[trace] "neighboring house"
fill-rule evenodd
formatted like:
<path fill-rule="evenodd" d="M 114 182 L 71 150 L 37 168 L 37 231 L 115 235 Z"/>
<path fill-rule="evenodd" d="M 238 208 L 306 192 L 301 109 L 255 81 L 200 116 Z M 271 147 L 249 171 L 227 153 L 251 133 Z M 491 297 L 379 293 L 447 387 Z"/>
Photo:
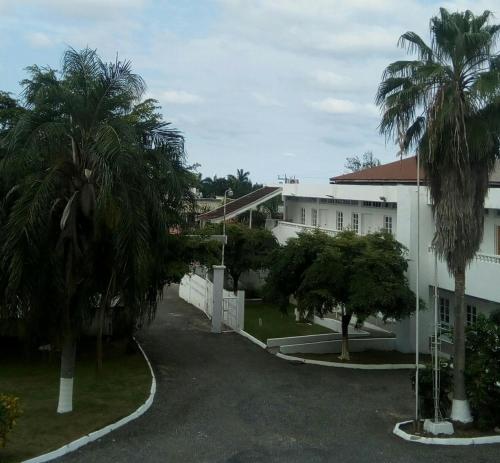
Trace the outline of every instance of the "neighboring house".
<path fill-rule="evenodd" d="M 303 231 L 317 228 L 333 235 L 342 230 L 350 229 L 362 235 L 384 229 L 393 234 L 408 250 L 409 267 L 408 274 L 410 286 L 414 291 L 416 286 L 417 176 L 416 158 L 412 157 L 373 168 L 332 178 L 329 185 L 283 184 L 284 220 L 276 222 L 273 232 L 281 243 Z M 467 270 L 466 277 L 466 288 L 467 322 L 472 323 L 480 312 L 487 314 L 500 307 L 500 168 L 491 176 L 489 193 L 485 205 L 484 237 L 480 250 Z M 420 314 L 420 347 L 425 352 L 429 352 L 429 337 L 433 333 L 434 307 L 434 255 L 431 249 L 434 227 L 430 201 L 423 171 L 421 171 L 422 186 L 420 192 L 420 295 L 428 308 Z M 445 327 L 453 327 L 454 279 L 449 275 L 445 262 L 438 261 L 438 305 L 440 322 Z M 389 329 L 397 335 L 397 348 L 404 352 L 415 351 L 415 323 L 413 318 L 389 325 Z"/>

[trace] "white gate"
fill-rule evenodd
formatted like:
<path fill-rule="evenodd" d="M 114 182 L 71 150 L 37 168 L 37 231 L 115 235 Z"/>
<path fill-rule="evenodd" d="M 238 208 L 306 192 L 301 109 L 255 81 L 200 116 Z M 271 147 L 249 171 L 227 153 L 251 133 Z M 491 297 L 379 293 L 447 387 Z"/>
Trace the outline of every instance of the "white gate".
<path fill-rule="evenodd" d="M 213 296 L 214 286 L 212 282 L 195 274 L 183 276 L 179 288 L 179 297 L 203 311 L 211 320 L 213 313 Z M 244 307 L 245 295 L 244 291 L 238 291 L 236 295 L 233 292 L 222 290 L 222 322 L 229 328 L 236 331 L 244 330 Z"/>

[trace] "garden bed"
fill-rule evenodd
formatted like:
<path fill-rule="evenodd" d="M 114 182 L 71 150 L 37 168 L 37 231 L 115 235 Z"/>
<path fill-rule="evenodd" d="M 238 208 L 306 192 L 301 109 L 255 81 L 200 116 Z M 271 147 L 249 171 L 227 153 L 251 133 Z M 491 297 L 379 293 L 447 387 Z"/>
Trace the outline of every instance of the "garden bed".
<path fill-rule="evenodd" d="M 61 415 L 56 414 L 59 380 L 59 360 L 56 355 L 51 360 L 40 358 L 27 362 L 23 355 L 11 355 L 0 360 L 0 391 L 20 398 L 23 414 L 8 437 L 6 449 L 0 449 L 0 462 L 5 463 L 18 462 L 55 449 L 84 435 L 104 427 L 135 411 L 148 397 L 151 384 L 151 376 L 144 358 L 138 349 L 130 354 L 125 353 L 125 347 L 123 343 L 106 345 L 103 372 L 97 376 L 95 369 L 95 358 L 93 349 L 80 350 L 76 371 L 74 397 L 74 412 Z"/>
<path fill-rule="evenodd" d="M 245 308 L 245 331 L 265 343 L 268 338 L 275 338 L 319 334 L 332 333 L 332 330 L 312 323 L 302 322 L 296 322 L 291 305 L 286 314 L 280 311 L 278 307 L 272 304 L 261 302 L 247 302 Z M 259 324 L 259 319 L 262 319 L 262 325 Z"/>

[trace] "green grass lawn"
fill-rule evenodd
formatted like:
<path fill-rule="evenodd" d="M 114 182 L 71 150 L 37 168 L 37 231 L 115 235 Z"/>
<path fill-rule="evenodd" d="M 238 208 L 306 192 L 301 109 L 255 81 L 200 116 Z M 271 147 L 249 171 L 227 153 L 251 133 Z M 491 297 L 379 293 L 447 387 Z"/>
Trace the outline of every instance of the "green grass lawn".
<path fill-rule="evenodd" d="M 299 354 L 289 354 L 297 357 L 328 362 L 362 364 L 411 364 L 415 363 L 415 354 L 408 354 L 395 351 L 381 351 L 370 350 L 363 352 L 350 352 L 350 361 L 345 361 L 338 358 L 340 354 L 336 353 L 318 354 L 309 353 Z M 420 354 L 420 363 L 423 364 L 431 360 L 429 355 Z"/>
<path fill-rule="evenodd" d="M 59 378 L 59 359 L 27 362 L 23 356 L 0 357 L 0 392 L 20 397 L 23 414 L 10 434 L 6 448 L 0 450 L 0 463 L 18 462 L 55 449 L 71 441 L 114 422 L 132 412 L 145 401 L 149 394 L 151 379 L 150 373 L 144 359 L 140 353 L 125 354 L 124 345 L 107 345 L 104 360 L 104 368 L 101 375 L 96 375 L 94 353 L 90 351 L 80 355 L 77 364 L 74 395 L 74 412 L 62 415 L 56 414 Z"/>
<path fill-rule="evenodd" d="M 274 338 L 329 333 L 333 331 L 315 324 L 301 323 L 296 323 L 292 308 L 289 308 L 288 313 L 284 314 L 279 310 L 277 306 L 271 304 L 258 302 L 247 302 L 245 305 L 245 322 L 244 327 L 245 331 L 260 340 L 266 342 L 268 338 Z M 259 319 L 262 319 L 262 326 L 259 325 Z"/>

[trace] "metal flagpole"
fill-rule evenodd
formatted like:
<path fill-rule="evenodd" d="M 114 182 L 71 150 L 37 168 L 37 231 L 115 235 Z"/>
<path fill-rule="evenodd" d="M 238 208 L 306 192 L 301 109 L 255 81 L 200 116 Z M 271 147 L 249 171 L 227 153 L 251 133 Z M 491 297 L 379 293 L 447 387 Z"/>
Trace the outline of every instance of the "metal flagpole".
<path fill-rule="evenodd" d="M 415 321 L 416 325 L 415 330 L 415 339 L 416 353 L 415 360 L 416 364 L 415 383 L 415 418 L 416 428 L 418 431 L 420 427 L 419 416 L 419 311 L 420 307 L 419 288 L 419 275 L 420 267 L 419 269 L 420 251 L 420 155 L 417 150 L 417 235 L 416 258 L 416 314 Z"/>
<path fill-rule="evenodd" d="M 439 355 L 440 351 L 439 347 L 438 330 L 438 266 L 436 249 L 434 248 L 434 321 L 434 350 L 435 348 L 434 357 L 434 417 L 435 423 L 439 423 L 439 400 L 440 396 L 439 385 Z"/>

